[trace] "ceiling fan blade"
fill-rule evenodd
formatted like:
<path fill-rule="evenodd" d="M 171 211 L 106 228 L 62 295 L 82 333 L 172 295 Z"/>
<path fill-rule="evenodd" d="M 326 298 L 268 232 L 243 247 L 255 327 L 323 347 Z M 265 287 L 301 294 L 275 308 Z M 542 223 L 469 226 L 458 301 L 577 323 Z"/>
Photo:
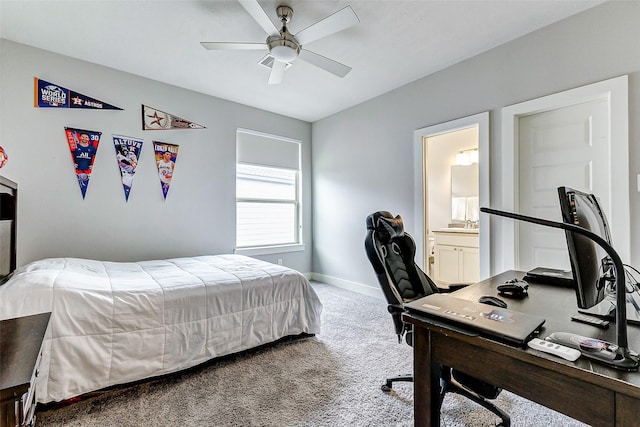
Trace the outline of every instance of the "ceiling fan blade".
<path fill-rule="evenodd" d="M 202 42 L 200 43 L 205 49 L 212 50 L 253 50 L 268 49 L 267 43 L 254 43 L 232 42 Z"/>
<path fill-rule="evenodd" d="M 281 62 L 276 60 L 274 60 L 269 78 L 268 84 L 278 84 L 282 82 L 285 69 L 287 64 L 285 62 Z"/>
<path fill-rule="evenodd" d="M 331 73 L 341 78 L 345 76 L 350 72 L 352 68 L 338 62 L 315 53 L 308 50 L 302 49 L 299 54 L 298 58 L 303 60 L 322 69 Z"/>
<path fill-rule="evenodd" d="M 279 30 L 271 20 L 259 4 L 257 0 L 238 0 L 241 4 L 252 17 L 264 30 L 268 35 L 279 35 Z"/>
<path fill-rule="evenodd" d="M 358 17 L 350 6 L 346 6 L 346 7 L 300 31 L 295 34 L 296 40 L 302 45 L 309 43 L 348 28 L 359 23 Z"/>

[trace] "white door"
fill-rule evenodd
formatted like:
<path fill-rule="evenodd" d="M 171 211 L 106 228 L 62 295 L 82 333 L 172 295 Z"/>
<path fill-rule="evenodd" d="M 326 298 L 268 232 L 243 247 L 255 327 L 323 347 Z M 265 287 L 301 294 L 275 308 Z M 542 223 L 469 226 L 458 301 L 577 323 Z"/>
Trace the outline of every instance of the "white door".
<path fill-rule="evenodd" d="M 609 206 L 610 171 L 609 102 L 607 97 L 521 117 L 518 121 L 518 143 L 519 179 L 518 203 L 522 214 L 561 222 L 562 218 L 558 198 L 557 187 L 564 186 L 595 194 L 601 200 L 603 208 Z M 569 261 L 564 231 L 527 223 L 519 223 L 518 252 L 517 268 L 526 271 L 535 267 L 570 269 Z"/>
<path fill-rule="evenodd" d="M 542 167 L 538 168 L 536 181 L 532 178 L 528 180 L 522 176 L 534 176 L 531 165 L 522 168 L 520 164 L 520 119 L 548 112 L 555 116 L 565 111 L 570 113 L 572 107 L 599 100 L 605 100 L 608 108 L 609 163 L 607 167 L 609 174 L 605 179 L 595 178 L 596 174 L 600 177 L 601 162 L 591 162 L 592 186 L 593 191 L 601 198 L 609 198 L 609 203 L 602 206 L 608 218 L 615 249 L 625 263 L 630 259 L 629 147 L 628 106 L 628 75 L 614 78 L 508 106 L 502 109 L 502 172 L 501 176 L 502 198 L 498 208 L 506 211 L 527 213 L 533 206 L 541 211 L 544 204 L 536 202 L 523 209 L 521 205 L 527 198 L 521 195 L 520 181 L 524 180 L 527 185 L 538 185 L 552 179 L 558 171 L 570 176 L 573 181 L 546 183 L 547 188 L 558 185 L 579 186 L 574 180 L 577 175 L 558 167 L 551 173 L 546 174 Z M 493 221 L 498 225 L 497 234 L 501 237 L 496 250 L 499 255 L 493 258 L 496 262 L 493 270 L 498 272 L 516 268 L 524 269 L 537 263 L 518 254 L 522 248 L 519 242 L 527 242 L 526 238 L 519 238 L 519 230 L 524 223 L 503 218 Z M 558 150 L 556 146 L 546 142 L 560 140 L 562 148 L 570 138 L 562 136 L 571 125 L 556 124 L 550 120 L 549 126 L 536 127 L 536 133 L 530 145 L 538 150 L 538 144 L 542 151 Z M 592 130 L 594 122 L 579 122 L 579 132 L 574 129 L 570 133 L 598 135 L 599 131 Z M 539 255 L 539 264 L 551 262 L 548 255 Z M 556 156 L 552 155 L 546 156 L 552 159 L 569 155 L 561 152 Z M 588 144 L 587 155 L 593 160 L 593 151 Z M 555 213 L 547 219 L 559 219 L 558 212 Z M 581 158 L 578 153 L 572 153 L 573 159 Z M 600 184 L 607 189 L 601 192 Z M 554 197 L 549 195 L 546 200 L 550 200 Z M 554 136 L 546 136 L 548 131 Z M 533 248 L 540 243 L 532 243 Z"/>

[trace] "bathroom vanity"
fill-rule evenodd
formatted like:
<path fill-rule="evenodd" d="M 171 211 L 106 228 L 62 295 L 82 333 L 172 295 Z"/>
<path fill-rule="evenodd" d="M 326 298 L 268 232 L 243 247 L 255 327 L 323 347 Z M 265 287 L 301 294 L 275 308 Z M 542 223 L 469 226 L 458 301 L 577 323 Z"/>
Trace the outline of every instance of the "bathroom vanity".
<path fill-rule="evenodd" d="M 477 228 L 445 228 L 436 230 L 433 233 L 435 237 L 434 252 L 433 278 L 438 285 L 446 286 L 452 283 L 474 283 L 480 280 L 479 265 L 479 234 Z"/>

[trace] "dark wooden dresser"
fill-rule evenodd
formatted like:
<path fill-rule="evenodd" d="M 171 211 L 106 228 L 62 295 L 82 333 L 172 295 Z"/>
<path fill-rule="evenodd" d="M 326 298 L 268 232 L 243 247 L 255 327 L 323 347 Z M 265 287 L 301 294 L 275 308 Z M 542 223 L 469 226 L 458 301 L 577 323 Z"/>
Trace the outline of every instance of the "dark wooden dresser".
<path fill-rule="evenodd" d="M 0 175 L 0 284 L 4 281 L 11 272 L 15 270 L 16 266 L 16 222 L 18 187 L 16 183 Z"/>
<path fill-rule="evenodd" d="M 0 321 L 0 427 L 29 426 L 35 426 L 35 383 L 38 372 L 43 340 L 49 322 L 50 312 Z"/>

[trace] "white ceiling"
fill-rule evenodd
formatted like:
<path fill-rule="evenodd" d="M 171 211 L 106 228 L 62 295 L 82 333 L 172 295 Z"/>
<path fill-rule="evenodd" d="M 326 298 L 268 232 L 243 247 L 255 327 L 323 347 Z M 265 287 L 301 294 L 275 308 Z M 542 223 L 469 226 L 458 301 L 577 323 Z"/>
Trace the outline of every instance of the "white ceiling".
<path fill-rule="evenodd" d="M 349 4 L 361 20 L 356 26 L 304 46 L 309 50 L 350 66 L 354 69 L 342 79 L 299 60 L 286 71 L 282 85 L 267 85 L 269 70 L 256 63 L 268 52 L 243 50 L 227 51 L 209 51 L 200 46 L 199 41 L 225 41 L 264 42 L 267 35 L 236 0 L 152 0 L 82 0 L 68 1 L 0 0 L 0 37 L 10 40 L 114 68 L 195 91 L 311 122 L 365 101 L 603 2 L 599 0 L 491 0 L 403 1 L 367 0 L 331 1 L 309 0 L 260 0 L 260 4 L 279 28 L 275 7 L 285 3 L 295 11 L 288 28 L 293 34 Z M 73 82 L 55 82 L 72 88 Z"/>

